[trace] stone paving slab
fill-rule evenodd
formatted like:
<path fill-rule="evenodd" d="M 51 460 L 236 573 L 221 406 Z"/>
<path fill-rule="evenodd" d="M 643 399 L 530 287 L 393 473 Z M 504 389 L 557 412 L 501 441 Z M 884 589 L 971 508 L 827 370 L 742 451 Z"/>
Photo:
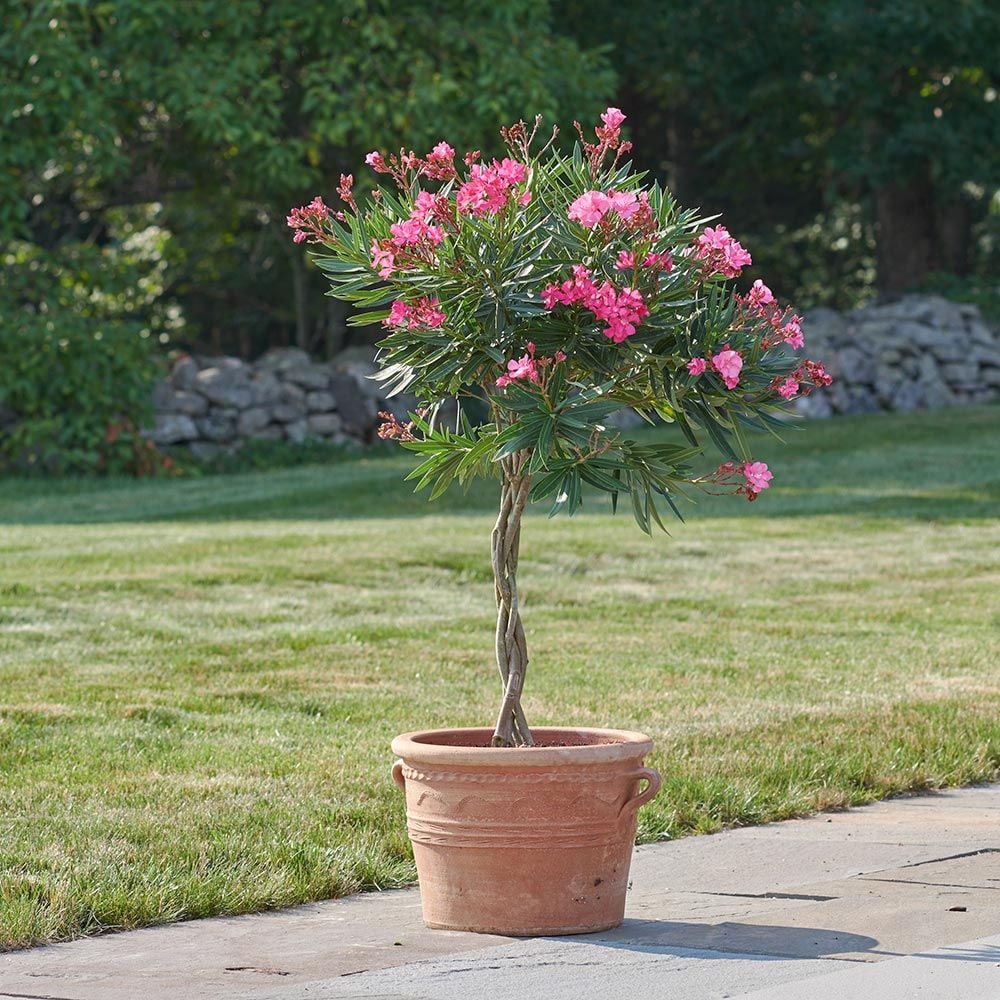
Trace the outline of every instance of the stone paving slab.
<path fill-rule="evenodd" d="M 0 999 L 42 996 L 59 1000 L 214 1000 L 231 997 L 267 982 L 308 982 L 473 950 L 510 939 L 425 929 L 420 919 L 420 902 L 417 890 L 397 890 L 356 896 L 249 916 L 190 921 L 0 955 Z"/>
<path fill-rule="evenodd" d="M 424 929 L 416 890 L 375 893 L 253 916 L 196 921 L 0 955 L 0 998 L 67 1000 L 205 1000 L 239 997 L 280 1000 L 378 996 L 420 1000 L 487 995 L 556 1000 L 565 995 L 617 996 L 624 989 L 644 990 L 648 998 L 770 997 L 816 996 L 812 986 L 906 962 L 900 975 L 924 977 L 928 989 L 899 995 L 930 1000 L 1000 1000 L 1000 966 L 991 937 L 1000 930 L 1000 784 L 885 802 L 857 810 L 642 847 L 636 851 L 625 925 L 607 934 L 525 941 Z M 858 993 L 839 991 L 836 999 L 896 997 L 877 985 Z M 980 982 L 994 982 L 994 993 L 976 993 Z M 943 986 L 958 976 L 964 993 Z"/>
<path fill-rule="evenodd" d="M 986 938 L 895 959 L 872 966 L 852 967 L 809 979 L 807 983 L 786 983 L 753 992 L 735 995 L 747 1000 L 845 1000 L 960 1000 L 998 1000 L 1000 996 L 1000 935 Z"/>
<path fill-rule="evenodd" d="M 360 1000 L 364 998 L 403 1000 L 477 1000 L 488 997 L 530 1000 L 579 1000 L 585 996 L 602 999 L 629 996 L 676 1000 L 710 1000 L 733 995 L 725 984 L 734 983 L 756 990 L 825 974 L 831 963 L 818 960 L 788 960 L 766 955 L 743 955 L 633 943 L 620 939 L 617 943 L 597 942 L 587 938 L 521 940 L 466 956 L 455 956 L 418 963 L 401 969 L 382 970 L 365 975 L 303 986 L 293 990 L 255 991 L 239 1000 Z"/>

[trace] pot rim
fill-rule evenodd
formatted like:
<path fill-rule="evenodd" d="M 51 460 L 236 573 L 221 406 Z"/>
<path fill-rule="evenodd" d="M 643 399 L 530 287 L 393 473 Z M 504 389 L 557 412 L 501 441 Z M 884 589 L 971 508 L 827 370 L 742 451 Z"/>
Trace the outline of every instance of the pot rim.
<path fill-rule="evenodd" d="M 414 731 L 399 735 L 392 740 L 391 748 L 393 753 L 408 763 L 461 765 L 475 767 L 532 768 L 554 766 L 574 766 L 584 764 L 611 764 L 621 761 L 641 759 L 653 749 L 653 741 L 644 734 L 636 731 L 583 727 L 533 727 L 532 732 L 536 739 L 547 737 L 554 741 L 579 741 L 570 745 L 497 748 L 488 745 L 493 733 L 492 728 L 478 727 Z"/>

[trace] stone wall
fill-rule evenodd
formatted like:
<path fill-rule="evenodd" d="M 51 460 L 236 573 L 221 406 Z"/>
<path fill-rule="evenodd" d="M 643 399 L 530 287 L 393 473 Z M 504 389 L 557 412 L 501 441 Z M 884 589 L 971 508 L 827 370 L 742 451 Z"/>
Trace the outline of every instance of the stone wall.
<path fill-rule="evenodd" d="M 155 424 L 147 434 L 159 446 L 187 446 L 196 457 L 209 458 L 253 440 L 301 442 L 308 438 L 337 443 L 368 443 L 374 438 L 378 410 L 391 410 L 401 416 L 414 405 L 413 399 L 395 399 L 390 403 L 380 395 L 378 384 L 366 377 L 374 372 L 373 349 L 349 350 L 330 363 L 313 363 L 305 352 L 295 349 L 275 349 L 251 364 L 232 357 L 213 358 L 186 356 L 176 362 L 168 377 L 154 389 Z"/>
<path fill-rule="evenodd" d="M 950 302 L 940 297 L 910 295 L 891 302 L 876 304 L 845 314 L 822 308 L 807 314 L 803 326 L 807 356 L 823 361 L 835 381 L 833 385 L 796 402 L 800 413 L 810 416 L 900 410 L 906 411 L 993 402 L 1000 399 L 1000 330 L 986 325 L 976 306 Z"/>
<path fill-rule="evenodd" d="M 182 358 L 154 392 L 156 420 L 148 435 L 160 446 L 188 446 L 197 457 L 210 457 L 253 440 L 300 442 L 310 437 L 336 443 L 369 443 L 374 439 L 378 410 L 390 410 L 401 418 L 416 405 L 411 396 L 387 401 L 369 376 L 375 371 L 373 348 L 350 349 L 329 363 L 313 363 L 302 350 L 275 349 L 252 364 L 233 358 Z M 823 361 L 835 380 L 833 385 L 796 402 L 801 413 L 810 416 L 930 408 L 996 401 L 1000 396 L 1000 331 L 988 327 L 975 306 L 952 303 L 935 296 L 909 296 L 844 314 L 820 308 L 807 315 L 804 326 L 808 356 Z"/>

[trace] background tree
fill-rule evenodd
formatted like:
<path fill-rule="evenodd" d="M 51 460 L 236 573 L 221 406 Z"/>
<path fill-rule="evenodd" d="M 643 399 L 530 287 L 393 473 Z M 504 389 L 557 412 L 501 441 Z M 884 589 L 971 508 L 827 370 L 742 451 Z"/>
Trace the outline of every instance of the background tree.
<path fill-rule="evenodd" d="M 343 342 L 343 316 L 289 242 L 283 213 L 319 193 L 331 195 L 341 172 L 352 172 L 369 149 L 433 143 L 442 135 L 492 154 L 499 124 L 540 113 L 558 120 L 588 120 L 609 102 L 625 108 L 643 165 L 667 182 L 686 203 L 725 213 L 779 293 L 800 305 L 853 306 L 876 288 L 888 292 L 919 286 L 935 271 L 989 273 L 989 225 L 997 239 L 1000 121 L 994 53 L 1000 48 L 1000 8 L 987 0 L 833 1 L 829 3 L 645 0 L 626 5 L 603 0 L 210 0 L 179 4 L 172 0 L 0 0 L 0 239 L 7 268 L 31 269 L 35 297 L 26 301 L 20 277 L 0 285 L 0 308 L 59 311 L 64 297 L 43 294 L 44 280 L 91 290 L 94 322 L 111 323 L 126 313 L 147 340 L 249 355 L 286 342 L 329 354 Z M 128 301 L 111 289 L 135 288 Z"/>
<path fill-rule="evenodd" d="M 753 234 L 747 239 L 779 289 L 805 305 L 818 300 L 848 307 L 869 289 L 867 252 L 877 247 L 877 290 L 894 293 L 919 286 L 935 269 L 965 275 L 977 263 L 974 227 L 985 219 L 1000 181 L 1000 130 L 995 55 L 1000 47 L 1000 8 L 986 0 L 898 0 L 877 4 L 848 0 L 817 4 L 777 0 L 748 4 L 732 0 L 709 0 L 695 5 L 673 0 L 647 0 L 627 6 L 591 0 L 566 0 L 559 5 L 564 20 L 586 38 L 587 25 L 599 21 L 612 44 L 621 78 L 618 103 L 630 110 L 640 149 L 657 149 L 645 159 L 686 201 L 726 212 L 734 231 Z"/>
<path fill-rule="evenodd" d="M 0 84 L 6 104 L 0 164 L 0 237 L 65 255 L 78 243 L 104 248 L 104 264 L 120 275 L 124 266 L 117 249 L 130 230 L 153 225 L 170 237 L 156 252 L 167 262 L 164 287 L 145 317 L 158 336 L 169 339 L 171 317 L 181 303 L 191 336 L 213 348 L 254 353 L 288 340 L 313 350 L 337 346 L 341 323 L 325 304 L 316 281 L 289 243 L 283 210 L 320 191 L 331 193 L 341 172 L 349 172 L 371 147 L 435 141 L 446 132 L 469 146 L 493 146 L 498 123 L 539 112 L 559 118 L 594 115 L 614 85 L 605 58 L 554 31 L 549 5 L 535 0 L 473 0 L 463 3 L 380 0 L 211 0 L 179 4 L 171 0 L 107 0 L 95 3 L 45 0 L 34 3 L 7 2 L 0 41 Z"/>

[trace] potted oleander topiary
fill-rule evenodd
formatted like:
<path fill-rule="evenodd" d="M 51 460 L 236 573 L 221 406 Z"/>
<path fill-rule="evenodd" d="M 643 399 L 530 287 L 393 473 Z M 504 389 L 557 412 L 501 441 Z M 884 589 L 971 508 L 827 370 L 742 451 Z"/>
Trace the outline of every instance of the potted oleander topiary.
<path fill-rule="evenodd" d="M 383 324 L 379 376 L 388 394 L 410 392 L 423 402 L 405 421 L 385 413 L 380 433 L 420 455 L 412 476 L 435 497 L 451 484 L 486 475 L 499 480 L 499 512 L 490 537 L 497 615 L 494 643 L 502 690 L 493 728 L 411 732 L 393 740 L 395 781 L 404 788 L 426 922 L 431 926 L 512 934 L 573 933 L 607 928 L 621 922 L 638 807 L 659 790 L 659 776 L 642 763 L 652 744 L 643 734 L 607 729 L 531 728 L 520 703 L 529 660 L 518 600 L 518 552 L 525 508 L 535 502 L 572 515 L 590 488 L 627 503 L 642 531 L 651 532 L 690 486 L 755 498 L 770 485 L 771 472 L 748 453 L 742 427 L 775 426 L 788 399 L 830 380 L 820 363 L 796 359 L 803 340 L 799 317 L 782 308 L 759 279 L 741 295 L 732 284 L 752 258 L 727 230 L 678 207 L 669 193 L 630 168 L 619 109 L 608 108 L 591 142 L 577 124 L 579 140 L 569 156 L 522 122 L 501 131 L 508 155 L 485 163 L 476 151 L 459 158 L 445 141 L 425 155 L 370 153 L 366 164 L 389 180 L 359 206 L 348 175 L 341 178 L 339 211 L 317 199 L 288 216 L 297 242 L 311 242 L 334 295 L 353 304 L 359 321 Z M 637 441 L 608 421 L 622 407 L 679 427 L 680 442 Z M 443 400 L 474 401 L 489 419 L 473 421 L 461 409 L 444 424 L 437 415 Z M 728 460 L 709 474 L 694 471 L 705 436 Z"/>

